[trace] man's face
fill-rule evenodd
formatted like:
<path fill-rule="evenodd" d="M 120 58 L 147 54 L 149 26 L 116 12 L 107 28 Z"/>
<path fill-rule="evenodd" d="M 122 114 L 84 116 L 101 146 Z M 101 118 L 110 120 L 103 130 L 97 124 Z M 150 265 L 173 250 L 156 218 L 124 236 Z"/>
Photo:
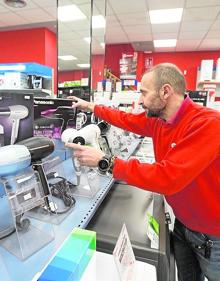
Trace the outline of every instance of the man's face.
<path fill-rule="evenodd" d="M 153 80 L 153 72 L 149 72 L 143 76 L 141 83 L 141 96 L 139 100 L 139 104 L 141 104 L 146 113 L 147 117 L 162 117 L 166 106 L 166 102 L 160 98 L 160 92 L 162 89 L 158 91 L 155 90 Z"/>

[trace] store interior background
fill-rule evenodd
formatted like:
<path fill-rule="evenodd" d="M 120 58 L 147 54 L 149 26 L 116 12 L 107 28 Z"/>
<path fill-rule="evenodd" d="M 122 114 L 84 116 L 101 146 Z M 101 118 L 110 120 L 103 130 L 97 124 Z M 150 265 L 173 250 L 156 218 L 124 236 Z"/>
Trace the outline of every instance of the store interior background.
<path fill-rule="evenodd" d="M 201 0 L 171 0 L 162 2 L 157 0 L 140 0 L 136 1 L 130 0 L 125 1 L 111 0 L 106 1 L 100 0 L 94 0 L 92 4 L 90 0 L 28 0 L 25 8 L 13 8 L 8 6 L 1 0 L 0 5 L 0 63 L 36 62 L 52 67 L 54 71 L 54 92 L 57 93 L 57 84 L 69 80 L 75 80 L 90 77 L 90 67 L 81 68 L 76 64 L 90 64 L 92 68 L 92 89 L 95 90 L 98 81 L 104 80 L 104 65 L 119 78 L 119 60 L 123 53 L 138 51 L 137 72 L 137 80 L 140 80 L 145 68 L 146 57 L 153 58 L 153 65 L 162 62 L 169 62 L 177 64 L 185 74 L 188 90 L 196 90 L 197 71 L 202 59 L 213 59 L 215 63 L 220 56 L 220 0 L 209 1 Z M 156 24 L 151 25 L 148 10 L 175 8 L 184 7 L 182 19 L 180 23 Z M 68 22 L 57 22 L 57 6 L 67 5 L 76 4 L 87 17 L 83 20 Z M 161 48 L 154 48 L 153 39 L 177 39 L 177 47 Z M 106 15 L 106 28 L 91 29 L 91 15 Z M 58 55 L 73 55 L 78 60 L 64 61 L 58 59 Z M 86 37 L 92 37 L 91 43 L 84 41 Z"/>

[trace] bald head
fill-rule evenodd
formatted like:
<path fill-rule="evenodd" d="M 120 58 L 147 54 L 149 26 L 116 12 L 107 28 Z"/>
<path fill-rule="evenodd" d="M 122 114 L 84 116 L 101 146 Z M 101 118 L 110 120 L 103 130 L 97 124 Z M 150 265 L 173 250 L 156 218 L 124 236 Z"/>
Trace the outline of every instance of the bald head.
<path fill-rule="evenodd" d="M 173 89 L 176 94 L 183 95 L 184 97 L 186 85 L 184 76 L 183 75 L 179 68 L 175 65 L 170 63 L 162 63 L 155 66 L 146 72 L 143 76 L 142 80 L 144 81 L 145 77 L 146 76 L 150 73 L 152 73 L 152 79 L 154 86 L 155 90 L 158 91 L 161 89 L 164 84 L 169 84 Z"/>

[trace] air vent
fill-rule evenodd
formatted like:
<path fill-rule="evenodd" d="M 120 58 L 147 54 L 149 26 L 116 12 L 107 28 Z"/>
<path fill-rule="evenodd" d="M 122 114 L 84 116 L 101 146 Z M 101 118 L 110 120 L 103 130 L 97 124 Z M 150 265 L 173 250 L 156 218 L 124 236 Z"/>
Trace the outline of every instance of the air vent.
<path fill-rule="evenodd" d="M 145 52 L 148 51 L 152 51 L 154 50 L 153 41 L 142 41 L 138 42 L 133 42 L 131 43 L 133 48 L 134 48 L 134 51 L 141 51 Z"/>
<path fill-rule="evenodd" d="M 5 4 L 11 7 L 16 8 L 22 8 L 26 6 L 28 4 L 23 0 L 4 0 Z"/>

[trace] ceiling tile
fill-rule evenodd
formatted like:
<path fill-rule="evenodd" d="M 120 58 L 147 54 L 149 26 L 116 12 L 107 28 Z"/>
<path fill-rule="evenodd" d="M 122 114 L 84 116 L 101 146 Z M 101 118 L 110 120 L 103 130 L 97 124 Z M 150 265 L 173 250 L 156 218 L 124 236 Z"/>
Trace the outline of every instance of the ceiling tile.
<path fill-rule="evenodd" d="M 55 6 L 56 8 L 56 1 L 52 0 L 32 0 L 33 4 L 34 2 L 37 6 L 46 8 L 47 7 L 53 7 Z M 27 1 L 27 2 L 31 2 L 31 1 Z"/>
<path fill-rule="evenodd" d="M 213 6 L 219 6 L 220 4 L 219 0 L 207 0 L 209 1 L 205 0 L 186 0 L 186 8 L 191 7 L 198 7 Z"/>
<path fill-rule="evenodd" d="M 152 30 L 153 34 L 156 33 L 177 33 L 179 29 L 180 24 L 178 23 L 174 23 L 170 24 L 156 24 L 152 25 Z"/>
<path fill-rule="evenodd" d="M 218 20 L 216 20 L 211 27 L 211 30 L 220 30 L 220 19 Z"/>
<path fill-rule="evenodd" d="M 201 21 L 206 20 L 204 21 L 211 20 L 215 19 L 218 14 L 220 10 L 220 6 L 218 7 L 210 7 L 192 8 L 184 9 L 182 20 L 185 21 Z"/>
<path fill-rule="evenodd" d="M 139 42 L 144 41 L 151 41 L 153 39 L 151 34 L 149 33 L 145 33 L 144 35 L 142 34 L 137 34 L 129 35 L 129 34 L 128 32 L 127 37 L 128 37 L 130 42 L 134 42 L 139 41 Z"/>
<path fill-rule="evenodd" d="M 209 30 L 210 26 L 211 28 L 212 22 L 213 21 L 195 21 L 191 22 L 182 22 L 181 28 L 180 32 L 185 32 L 183 31 L 187 32 L 188 31 L 195 32 L 204 30 L 205 31 Z"/>
<path fill-rule="evenodd" d="M 108 15 L 106 18 L 106 26 L 118 26 L 120 24 L 118 20 L 115 16 L 116 15 Z"/>
<path fill-rule="evenodd" d="M 199 45 L 200 43 L 200 41 L 196 40 L 191 39 L 193 40 L 178 40 L 177 42 L 176 49 L 180 50 L 181 48 L 181 50 L 186 47 L 187 48 L 189 49 L 190 48 L 196 49 Z"/>
<path fill-rule="evenodd" d="M 199 49 L 206 48 L 219 49 L 220 51 L 220 39 L 204 39 L 200 46 L 199 45 Z"/>
<path fill-rule="evenodd" d="M 206 35 L 205 39 L 220 39 L 220 31 L 218 30 L 210 30 Z"/>
<path fill-rule="evenodd" d="M 136 13 L 122 14 L 118 14 L 117 17 L 119 21 L 122 25 L 130 25 L 145 24 L 149 23 L 148 17 L 146 12 L 142 12 L 140 13 Z"/>
<path fill-rule="evenodd" d="M 45 22 L 49 21 L 54 20 L 54 17 L 53 17 L 46 12 L 42 9 L 38 8 L 34 9 L 31 9 L 23 11 L 20 11 L 16 13 L 18 15 L 26 20 L 30 22 Z"/>
<path fill-rule="evenodd" d="M 184 7 L 184 4 L 185 0 L 168 0 L 164 1 L 158 0 L 147 0 L 148 5 L 149 9 L 150 10 L 165 9 L 176 8 L 180 8 Z"/>
<path fill-rule="evenodd" d="M 206 32 L 206 30 L 201 30 L 203 31 L 192 32 L 190 31 L 186 32 L 184 31 L 180 32 L 179 36 L 178 37 L 179 40 L 186 39 L 186 40 L 193 39 L 201 39 L 205 36 Z"/>
<path fill-rule="evenodd" d="M 133 34 L 140 34 L 144 36 L 146 32 L 147 33 L 151 33 L 151 26 L 149 25 L 140 25 L 136 24 L 138 25 L 128 25 L 122 26 L 123 30 L 128 34 L 128 33 Z"/>
<path fill-rule="evenodd" d="M 3 13 L 5 14 L 1 14 L 0 18 L 2 23 L 3 23 L 7 26 L 12 26 L 13 24 L 13 26 L 17 25 L 18 26 L 22 24 L 27 24 L 28 22 L 27 20 L 20 16 L 14 13 Z"/>
<path fill-rule="evenodd" d="M 141 12 L 145 10 L 146 10 L 146 5 L 145 0 L 139 0 L 134 2 L 134 0 L 132 0 L 120 1 L 120 3 L 119 5 L 119 0 L 108 0 L 110 4 L 112 9 L 117 16 L 117 14 L 126 13 L 130 13 Z"/>
<path fill-rule="evenodd" d="M 153 33 L 153 38 L 154 40 L 165 39 L 172 39 L 177 38 L 178 34 L 177 32 L 175 33 Z"/>

